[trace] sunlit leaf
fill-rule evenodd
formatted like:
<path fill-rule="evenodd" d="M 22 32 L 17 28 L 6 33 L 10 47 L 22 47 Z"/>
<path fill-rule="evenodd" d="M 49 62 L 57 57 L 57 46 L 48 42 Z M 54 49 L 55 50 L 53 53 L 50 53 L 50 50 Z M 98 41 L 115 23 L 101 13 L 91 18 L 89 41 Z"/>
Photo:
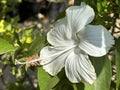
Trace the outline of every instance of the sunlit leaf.
<path fill-rule="evenodd" d="M 7 0 L 1 0 L 0 3 L 4 3 L 3 4 L 7 3 Z"/>
<path fill-rule="evenodd" d="M 6 53 L 12 51 L 16 50 L 15 49 L 10 43 L 9 45 L 9 42 L 5 40 L 0 38 L 0 54 Z"/>
<path fill-rule="evenodd" d="M 91 85 L 85 84 L 85 89 L 83 90 L 110 90 L 110 86 L 112 73 L 111 68 L 111 63 L 108 59 L 107 56 L 103 56 L 105 57 L 95 58 L 91 58 L 92 61 L 95 68 L 96 73 L 97 75 L 97 79 L 93 85 Z"/>
<path fill-rule="evenodd" d="M 97 3 L 97 8 L 98 12 L 101 12 L 102 11 L 102 7 L 100 2 Z"/>
<path fill-rule="evenodd" d="M 103 0 L 101 4 L 102 4 L 103 7 L 106 7 L 107 5 L 107 0 Z"/>

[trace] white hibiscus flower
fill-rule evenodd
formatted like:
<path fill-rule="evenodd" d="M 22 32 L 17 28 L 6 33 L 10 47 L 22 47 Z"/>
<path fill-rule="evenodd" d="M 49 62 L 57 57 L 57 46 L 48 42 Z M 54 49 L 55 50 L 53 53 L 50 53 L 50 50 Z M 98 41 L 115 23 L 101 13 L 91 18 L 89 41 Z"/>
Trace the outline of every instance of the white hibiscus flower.
<path fill-rule="evenodd" d="M 113 37 L 111 35 L 106 29 L 106 28 L 101 25 L 96 26 L 92 25 L 87 25 L 93 20 L 94 16 L 94 11 L 90 6 L 85 4 L 86 3 L 81 3 L 81 5 L 79 6 L 73 6 L 69 7 L 66 11 L 66 17 L 56 23 L 54 28 L 48 32 L 47 37 L 48 42 L 52 45 L 51 46 L 47 46 L 42 49 L 40 53 L 40 57 L 41 61 L 40 62 L 43 67 L 49 74 L 54 76 L 60 72 L 62 68 L 65 68 L 65 71 L 66 75 L 68 78 L 72 83 L 76 83 L 81 82 L 79 81 L 86 82 L 92 84 L 96 78 L 96 74 L 94 68 L 89 59 L 88 55 L 96 57 L 99 57 L 105 55 L 112 46 L 114 43 Z"/>
<path fill-rule="evenodd" d="M 69 7 L 66 11 L 66 17 L 56 22 L 55 27 L 47 33 L 47 39 L 51 46 L 47 46 L 42 49 L 40 53 L 40 58 L 32 61 L 30 62 L 29 63 L 37 61 L 40 61 L 41 66 L 42 65 L 46 72 L 53 76 L 58 74 L 61 70 L 63 68 L 65 68 L 65 72 L 67 77 L 72 83 L 85 82 L 91 84 L 95 81 L 96 77 L 96 74 L 94 68 L 89 59 L 88 55 L 96 57 L 99 57 L 105 55 L 112 46 L 114 43 L 113 37 L 111 35 L 107 30 L 106 28 L 101 25 L 93 26 L 95 25 L 87 25 L 93 20 L 94 16 L 94 11 L 90 6 L 85 4 L 86 3 L 81 3 L 81 5 L 79 6 L 73 6 Z M 24 64 L 22 63 L 21 63 L 17 61 L 18 64 Z"/>

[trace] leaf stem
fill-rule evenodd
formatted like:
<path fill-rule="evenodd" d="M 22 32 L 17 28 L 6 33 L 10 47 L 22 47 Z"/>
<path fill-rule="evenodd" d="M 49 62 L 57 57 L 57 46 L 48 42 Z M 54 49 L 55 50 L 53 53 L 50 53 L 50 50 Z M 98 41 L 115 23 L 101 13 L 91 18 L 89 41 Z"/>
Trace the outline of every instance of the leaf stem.
<path fill-rule="evenodd" d="M 75 82 L 73 85 L 74 90 L 78 90 Z"/>

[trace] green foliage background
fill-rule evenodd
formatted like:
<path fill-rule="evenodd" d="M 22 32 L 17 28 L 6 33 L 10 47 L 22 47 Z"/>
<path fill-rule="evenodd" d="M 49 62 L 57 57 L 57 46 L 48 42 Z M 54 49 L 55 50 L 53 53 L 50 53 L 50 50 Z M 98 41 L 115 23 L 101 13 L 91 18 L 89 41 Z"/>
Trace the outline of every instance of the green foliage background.
<path fill-rule="evenodd" d="M 110 60 L 107 55 L 99 58 L 91 57 L 90 58 L 95 68 L 98 77 L 96 81 L 93 85 L 88 85 L 87 83 L 83 83 L 73 84 L 69 82 L 65 75 L 64 70 L 60 72 L 57 76 L 52 77 L 41 68 L 43 67 L 35 67 L 27 68 L 24 66 L 20 67 L 22 66 L 15 65 L 15 59 L 22 60 L 26 61 L 26 57 L 28 57 L 37 53 L 41 50 L 41 48 L 47 45 L 48 44 L 46 41 L 46 35 L 42 33 L 44 32 L 43 28 L 39 28 L 39 30 L 37 34 L 33 34 L 33 33 L 37 27 L 36 25 L 31 26 L 23 29 L 22 27 L 18 25 L 19 17 L 19 16 L 12 18 L 8 16 L 7 17 L 7 12 L 14 10 L 15 8 L 12 7 L 14 4 L 22 2 L 21 0 L 1 0 L 0 3 L 0 79 L 2 83 L 3 81 L 4 88 L 7 90 L 21 90 L 19 89 L 26 90 L 28 89 L 33 90 L 120 90 L 120 37 L 116 38 L 115 36 L 115 44 L 111 50 L 112 53 L 111 58 Z M 91 23 L 94 24 L 99 25 L 99 24 L 103 25 L 109 30 L 111 30 L 112 35 L 114 35 L 118 33 L 120 33 L 120 21 L 119 23 L 118 21 L 119 25 L 116 24 L 118 19 L 120 20 L 120 0 L 75 0 L 75 5 L 80 5 L 81 2 L 84 2 L 90 5 L 95 11 L 95 18 L 93 22 Z M 13 75 L 15 79 L 14 82 L 5 82 L 6 79 L 4 77 L 4 71 L 9 65 L 10 67 L 10 71 L 11 75 Z M 33 86 L 34 83 L 30 80 L 28 73 L 29 69 L 30 70 L 34 72 L 38 71 L 37 74 L 38 86 L 36 87 Z M 56 16 L 57 19 L 64 16 L 63 13 L 65 12 L 62 12 L 57 18 Z M 29 85 L 24 83 L 29 82 Z M 116 33 L 116 29 L 117 27 L 118 31 Z"/>

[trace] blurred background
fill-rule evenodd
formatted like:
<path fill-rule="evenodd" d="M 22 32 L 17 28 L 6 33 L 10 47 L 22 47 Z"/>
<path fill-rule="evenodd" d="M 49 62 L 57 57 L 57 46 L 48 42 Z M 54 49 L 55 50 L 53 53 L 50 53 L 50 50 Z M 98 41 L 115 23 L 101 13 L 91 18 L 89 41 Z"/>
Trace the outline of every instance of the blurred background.
<path fill-rule="evenodd" d="M 26 65 L 28 66 L 15 65 L 15 59 L 20 59 L 29 60 L 29 56 L 35 55 L 36 53 L 39 54 L 40 49 L 44 46 L 48 44 L 46 40 L 46 34 L 53 26 L 55 21 L 65 16 L 65 12 L 66 8 L 72 5 L 80 5 L 80 3 L 84 1 L 85 2 L 91 6 L 95 11 L 95 18 L 92 24 L 101 24 L 105 26 L 111 33 L 113 35 L 117 38 L 120 36 L 120 1 L 118 0 L 66 0 L 0 0 L 0 37 L 10 43 L 15 49 L 13 52 L 6 51 L 7 53 L 0 54 L 0 90 L 40 90 L 39 88 L 37 75 L 38 67 L 35 65 Z M 111 90 L 115 90 L 116 84 L 116 76 L 115 78 L 116 73 L 116 69 L 114 57 L 114 47 L 113 47 L 109 55 L 109 57 L 112 63 L 112 71 L 111 86 Z"/>
<path fill-rule="evenodd" d="M 16 49 L 15 54 L 13 53 L 0 54 L 0 90 L 39 90 L 37 76 L 37 67 L 31 67 L 29 68 L 25 66 L 21 67 L 15 65 L 14 59 L 17 58 L 17 59 L 29 56 L 39 52 L 39 49 L 37 52 L 36 50 L 29 54 L 28 55 L 29 49 L 30 47 L 31 49 L 31 43 L 35 40 L 37 36 L 41 35 L 46 34 L 48 30 L 52 27 L 54 22 L 61 12 L 62 14 L 60 15 L 64 16 L 64 12 L 65 10 L 68 6 L 73 4 L 73 1 L 71 0 L 70 1 L 66 0 L 0 0 L 0 38 L 2 38 L 6 40 L 13 45 Z M 43 38 L 40 42 L 39 39 L 38 37 L 37 43 L 39 41 L 40 43 L 38 45 L 45 40 Z M 40 37 L 41 38 L 42 38 L 42 36 Z M 34 46 L 33 47 L 35 50 Z"/>

